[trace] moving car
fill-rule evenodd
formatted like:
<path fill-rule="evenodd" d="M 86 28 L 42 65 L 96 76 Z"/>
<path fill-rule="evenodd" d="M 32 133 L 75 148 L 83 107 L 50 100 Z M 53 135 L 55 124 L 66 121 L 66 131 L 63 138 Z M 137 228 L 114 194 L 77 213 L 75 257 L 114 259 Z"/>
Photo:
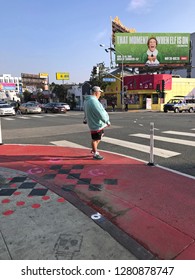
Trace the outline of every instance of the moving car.
<path fill-rule="evenodd" d="M 45 105 L 36 101 L 29 101 L 25 103 L 29 104 L 33 104 L 41 108 L 41 109 L 43 113 L 43 109 L 42 109 L 44 106 Z"/>
<path fill-rule="evenodd" d="M 61 104 L 65 107 L 67 111 L 70 111 L 70 107 L 69 104 L 61 102 L 59 103 Z"/>
<path fill-rule="evenodd" d="M 49 112 L 54 113 L 66 113 L 66 109 L 62 103 L 58 102 L 51 102 L 46 104 L 45 104 L 43 108 L 44 112 L 47 113 Z"/>
<path fill-rule="evenodd" d="M 15 109 L 9 104 L 5 103 L 0 103 L 0 113 L 1 117 L 3 115 L 16 115 Z"/>
<path fill-rule="evenodd" d="M 40 107 L 32 103 L 24 103 L 20 105 L 19 109 L 22 114 L 37 113 L 41 113 L 41 111 L 42 111 Z"/>

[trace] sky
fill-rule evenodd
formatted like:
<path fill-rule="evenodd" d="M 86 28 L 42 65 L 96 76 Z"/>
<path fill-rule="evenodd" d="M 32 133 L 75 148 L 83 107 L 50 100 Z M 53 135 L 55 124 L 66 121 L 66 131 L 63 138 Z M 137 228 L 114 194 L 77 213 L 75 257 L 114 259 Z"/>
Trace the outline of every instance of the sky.
<path fill-rule="evenodd" d="M 71 78 L 64 83 L 82 83 L 89 80 L 93 66 L 103 62 L 109 67 L 109 54 L 105 52 L 105 48 L 99 46 L 104 43 L 105 47 L 109 47 L 111 36 L 111 20 L 118 16 L 121 22 L 125 27 L 136 29 L 136 32 L 151 32 L 158 33 L 162 32 L 173 33 L 191 33 L 195 32 L 195 9 L 194 0 L 187 0 L 183 1 L 177 0 L 102 0 L 95 1 L 89 0 L 35 0 L 31 1 L 25 0 L 11 0 L 7 1 L 1 1 L 0 6 L 1 11 L 0 24 L 1 32 L 0 49 L 0 75 L 5 74 L 10 74 L 13 76 L 20 77 L 22 73 L 36 74 L 43 73 L 49 73 L 49 82 L 60 83 L 56 79 L 56 72 L 68 72 Z"/>

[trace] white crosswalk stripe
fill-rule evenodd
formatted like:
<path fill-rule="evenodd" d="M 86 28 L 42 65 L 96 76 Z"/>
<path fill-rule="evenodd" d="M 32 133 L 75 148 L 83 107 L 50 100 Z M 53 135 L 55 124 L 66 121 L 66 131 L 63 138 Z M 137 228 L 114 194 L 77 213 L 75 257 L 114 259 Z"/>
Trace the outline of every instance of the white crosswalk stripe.
<path fill-rule="evenodd" d="M 87 148 L 87 147 L 80 145 L 69 141 L 63 140 L 59 140 L 61 141 L 57 141 L 49 142 L 52 144 L 58 146 L 68 147 L 75 148 Z"/>
<path fill-rule="evenodd" d="M 191 146 L 195 147 L 195 141 L 184 140 L 176 138 L 163 137 L 154 135 L 154 140 L 162 141 L 171 143 L 180 144 L 184 145 Z M 137 134 L 129 134 L 129 136 L 133 136 L 147 139 L 150 139 L 150 135 L 146 134 L 139 133 Z"/>
<path fill-rule="evenodd" d="M 8 117 L 4 117 L 3 119 L 5 120 L 14 121 L 14 118 Z"/>
<path fill-rule="evenodd" d="M 41 116 L 46 117 L 51 117 L 55 118 L 59 116 L 59 114 L 51 114 L 46 113 L 46 114 Z M 60 114 L 61 115 L 62 117 L 62 114 Z M 63 116 L 64 116 L 65 115 L 63 115 Z"/>
<path fill-rule="evenodd" d="M 13 117 L 3 117 L 3 119 L 11 121 L 19 119 L 27 120 L 35 118 L 41 118 L 50 117 L 55 118 L 59 116 L 60 115 L 58 114 L 44 114 L 40 115 L 32 114 L 30 115 L 17 115 Z M 63 115 L 61 114 L 60 114 L 61 117 Z"/>
<path fill-rule="evenodd" d="M 150 146 L 139 144 L 132 142 L 116 139 L 115 138 L 103 137 L 102 140 L 104 142 L 120 146 L 127 148 L 134 149 L 132 150 L 137 150 L 146 153 L 150 154 Z M 180 153 L 175 152 L 163 149 L 157 148 L 154 147 L 154 155 L 161 156 L 159 157 L 167 158 L 179 155 Z"/>
<path fill-rule="evenodd" d="M 31 115 L 32 118 L 43 118 L 43 116 L 41 115 Z"/>
<path fill-rule="evenodd" d="M 17 117 L 20 119 L 30 119 L 30 117 L 22 116 Z"/>
<path fill-rule="evenodd" d="M 176 135 L 187 136 L 191 137 L 195 137 L 195 133 L 182 132 L 178 131 L 164 131 L 161 133 L 171 134 Z"/>

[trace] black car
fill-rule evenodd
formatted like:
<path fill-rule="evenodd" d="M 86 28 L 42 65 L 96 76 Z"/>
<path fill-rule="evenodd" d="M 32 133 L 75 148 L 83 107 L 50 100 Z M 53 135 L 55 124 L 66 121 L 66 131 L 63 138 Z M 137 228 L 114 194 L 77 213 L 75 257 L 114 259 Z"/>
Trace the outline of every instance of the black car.
<path fill-rule="evenodd" d="M 52 102 L 45 104 L 43 108 L 41 109 L 46 113 L 50 112 L 51 113 L 66 113 L 66 109 L 61 103 L 57 102 Z"/>

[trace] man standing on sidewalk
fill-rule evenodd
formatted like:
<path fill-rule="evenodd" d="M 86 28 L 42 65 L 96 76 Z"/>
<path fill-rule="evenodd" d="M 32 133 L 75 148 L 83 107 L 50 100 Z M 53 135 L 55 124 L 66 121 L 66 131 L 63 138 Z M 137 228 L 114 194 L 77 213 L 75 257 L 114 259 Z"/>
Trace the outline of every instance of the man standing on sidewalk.
<path fill-rule="evenodd" d="M 100 87 L 96 86 L 95 85 L 92 89 L 91 95 L 89 95 L 85 97 L 84 108 L 84 119 L 83 123 L 88 124 L 91 134 L 92 141 L 91 144 L 92 148 L 93 158 L 97 160 L 102 160 L 103 158 L 99 153 L 97 150 L 99 144 L 101 140 L 101 138 L 104 134 L 104 128 L 108 126 L 110 126 L 109 116 L 108 114 L 102 105 L 99 101 L 100 95 L 101 97 L 101 92 L 103 92 Z"/>

